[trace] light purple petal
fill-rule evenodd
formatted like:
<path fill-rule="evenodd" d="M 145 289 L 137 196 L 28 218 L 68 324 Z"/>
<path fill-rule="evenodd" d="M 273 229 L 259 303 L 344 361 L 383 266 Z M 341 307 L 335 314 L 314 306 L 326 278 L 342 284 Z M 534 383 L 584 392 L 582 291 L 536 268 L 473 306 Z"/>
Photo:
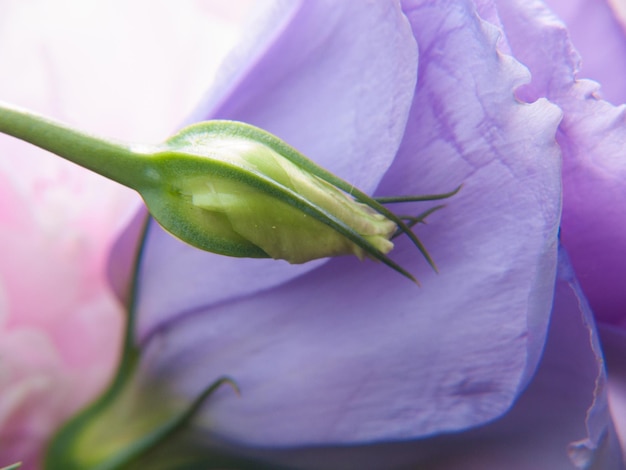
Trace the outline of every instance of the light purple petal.
<path fill-rule="evenodd" d="M 279 2 L 261 27 L 266 29 L 236 52 L 222 81 L 230 84 L 226 88 L 218 86 L 196 118 L 222 118 L 242 120 L 262 127 L 278 135 L 307 155 L 361 188 L 372 189 L 390 164 L 400 143 L 416 78 L 417 50 L 409 26 L 395 2 L 375 2 L 365 8 L 358 2 L 317 1 L 313 2 Z M 175 315 L 275 286 L 319 266 L 323 261 L 295 267 L 271 260 L 245 260 L 228 258 L 201 252 L 174 239 L 153 223 L 148 234 L 141 274 L 141 286 L 148 294 L 142 297 L 141 311 L 150 313 L 139 318 L 140 336 Z"/>
<path fill-rule="evenodd" d="M 616 428 L 621 444 L 626 466 L 626 332 L 622 329 L 615 328 L 601 324 L 600 333 L 604 354 L 609 375 L 608 380 L 609 402 L 612 415 L 613 415 Z"/>
<path fill-rule="evenodd" d="M 559 110 L 545 101 L 525 105 L 514 98 L 514 89 L 528 78 L 525 68 L 496 51 L 497 30 L 477 17 L 469 2 L 405 2 L 405 6 L 420 48 L 420 79 L 401 150 L 379 189 L 386 194 L 442 192 L 464 183 L 462 191 L 419 232 L 440 267 L 441 275 L 433 274 L 407 240 L 399 240 L 393 257 L 419 275 L 424 287 L 420 289 L 382 265 L 338 258 L 288 283 L 249 296 L 208 303 L 145 336 L 145 373 L 165 379 L 183 396 L 193 397 L 220 375 L 229 374 L 242 386 L 241 399 L 221 389 L 205 408 L 204 421 L 216 435 L 248 444 L 285 446 L 320 443 L 349 443 L 413 438 L 480 425 L 505 413 L 534 372 L 543 347 L 552 300 L 560 203 L 560 163 L 554 135 L 560 116 Z M 153 280 L 161 278 L 150 258 L 161 244 L 147 244 L 148 262 L 143 266 L 139 316 L 153 318 L 156 301 L 170 303 L 168 295 L 194 305 L 185 291 Z M 180 283 L 192 282 L 191 275 L 200 276 L 197 265 L 187 273 L 179 271 Z M 222 266 L 205 266 L 207 278 L 223 276 Z M 307 114 L 295 114 L 302 129 L 314 126 Z M 209 293 L 223 286 L 206 282 L 204 288 Z M 333 53 L 333 43 L 328 43 L 325 53 Z M 360 38 L 361 28 L 350 32 Z M 233 276 L 231 282 L 245 282 Z"/>
<path fill-rule="evenodd" d="M 614 16 L 621 26 L 626 33 L 626 3 L 622 0 L 606 0 L 608 4 L 611 9 Z"/>
<path fill-rule="evenodd" d="M 106 268 L 110 286 L 119 300 L 125 305 L 129 305 L 132 293 L 134 271 L 143 240 L 143 230 L 145 229 L 148 218 L 147 210 L 142 206 L 134 215 L 125 228 L 114 242 L 110 250 L 110 254 Z"/>
<path fill-rule="evenodd" d="M 563 203 L 562 240 L 570 255 L 579 280 L 597 317 L 602 321 L 626 327 L 626 261 L 626 147 L 626 108 L 612 106 L 608 102 L 596 99 L 594 94 L 598 87 L 593 82 L 575 79 L 578 63 L 578 57 L 570 42 L 564 25 L 548 11 L 541 2 L 524 0 L 502 0 L 498 4 L 509 42 L 516 56 L 530 68 L 533 78 L 532 83 L 519 94 L 528 101 L 544 96 L 559 105 L 565 114 L 559 129 L 558 140 L 563 152 Z"/>
<path fill-rule="evenodd" d="M 560 185 L 558 149 L 554 142 L 554 132 L 561 113 L 544 99 L 530 105 L 519 103 L 511 92 L 530 79 L 527 70 L 500 50 L 499 31 L 475 15 L 472 2 L 461 2 L 444 8 L 438 3 L 405 1 L 403 5 L 412 23 L 420 52 L 419 82 L 404 140 L 397 157 L 378 189 L 378 193 L 390 194 L 400 189 L 405 193 L 434 193 L 463 181 L 464 187 L 451 206 L 431 219 L 433 223 L 420 230 L 420 236 L 438 264 L 457 265 L 461 260 L 472 264 L 472 274 L 454 284 L 455 290 L 475 287 L 487 283 L 495 289 L 488 299 L 493 309 L 499 295 L 502 303 L 508 303 L 510 286 L 528 286 L 526 310 L 520 312 L 530 331 L 525 379 L 534 372 L 542 348 L 547 320 L 545 302 L 553 295 L 545 280 L 552 279 L 556 253 L 554 231 L 558 222 Z M 456 34 L 454 20 L 464 23 L 464 35 Z M 430 230 L 440 218 L 446 224 L 435 233 Z M 498 293 L 494 278 L 508 286 Z M 489 242 L 471 240 L 481 240 L 490 236 Z M 467 292 L 458 292 L 461 299 Z M 514 258 L 516 267 L 509 265 Z"/>
<path fill-rule="evenodd" d="M 579 78 L 586 78 L 594 80 L 602 84 L 598 94 L 614 104 L 626 103 L 626 36 L 626 30 L 620 23 L 608 0 L 546 0 L 547 5 L 566 23 L 568 32 L 575 47 L 583 58 Z"/>
<path fill-rule="evenodd" d="M 459 434 L 442 435 L 434 438 L 410 442 L 359 447 L 295 449 L 288 451 L 261 451 L 248 449 L 249 456 L 303 470 L 323 468 L 330 470 L 347 468 L 345 462 L 361 470 L 374 470 L 384 468 L 426 468 L 430 470 L 570 470 L 579 469 L 622 470 L 620 452 L 607 403 L 607 385 L 603 359 L 591 312 L 575 279 L 567 257 L 563 255 L 560 260 L 554 303 L 545 351 L 536 374 L 528 388 L 508 413 L 500 419 L 482 427 Z M 624 354 L 626 342 L 612 344 Z M 621 372 L 625 370 L 623 357 L 615 356 L 613 360 L 621 362 Z"/>

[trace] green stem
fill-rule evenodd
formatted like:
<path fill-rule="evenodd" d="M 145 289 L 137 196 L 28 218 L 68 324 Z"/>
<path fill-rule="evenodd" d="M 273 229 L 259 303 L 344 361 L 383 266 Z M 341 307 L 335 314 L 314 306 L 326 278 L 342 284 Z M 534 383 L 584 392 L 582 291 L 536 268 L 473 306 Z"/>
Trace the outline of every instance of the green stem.
<path fill-rule="evenodd" d="M 136 189 L 152 177 L 147 171 L 148 167 L 147 155 L 132 150 L 127 144 L 111 142 L 82 132 L 63 124 L 17 107 L 0 102 L 0 132 L 4 133 L 28 142 L 128 187 Z"/>

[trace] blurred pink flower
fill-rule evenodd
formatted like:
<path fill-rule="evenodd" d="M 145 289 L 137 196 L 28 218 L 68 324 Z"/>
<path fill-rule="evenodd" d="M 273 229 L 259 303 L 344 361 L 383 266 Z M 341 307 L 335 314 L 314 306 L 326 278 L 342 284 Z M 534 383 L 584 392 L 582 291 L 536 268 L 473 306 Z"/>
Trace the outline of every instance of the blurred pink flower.
<path fill-rule="evenodd" d="M 0 363 L 0 467 L 21 460 L 27 469 L 37 468 L 37 459 L 49 435 L 68 417 L 96 396 L 112 375 L 120 347 L 124 310 L 111 292 L 104 275 L 110 245 L 136 208 L 139 200 L 133 192 L 17 140 L 0 135 Z M 245 2 L 227 12 L 218 5 L 208 9 L 202 2 L 175 3 L 162 1 L 93 1 L 27 2 L 10 0 L 2 2 L 0 21 L 0 99 L 18 104 L 98 133 L 121 139 L 156 142 L 164 138 L 179 124 L 211 80 L 217 64 L 236 37 L 236 21 L 245 11 Z M 162 32 L 176 29 L 175 36 Z"/>

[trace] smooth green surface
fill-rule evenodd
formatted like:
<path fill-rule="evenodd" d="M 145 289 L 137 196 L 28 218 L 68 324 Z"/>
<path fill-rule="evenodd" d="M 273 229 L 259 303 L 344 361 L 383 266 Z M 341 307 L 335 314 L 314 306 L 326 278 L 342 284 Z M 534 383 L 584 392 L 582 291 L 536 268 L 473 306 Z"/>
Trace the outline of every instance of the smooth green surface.
<path fill-rule="evenodd" d="M 150 171 L 147 162 L 147 155 L 131 150 L 129 145 L 110 141 L 85 133 L 59 122 L 20 108 L 0 103 L 0 132 L 4 133 L 25 141 L 56 154 L 66 159 L 126 186 L 135 189 L 148 183 L 154 176 Z"/>

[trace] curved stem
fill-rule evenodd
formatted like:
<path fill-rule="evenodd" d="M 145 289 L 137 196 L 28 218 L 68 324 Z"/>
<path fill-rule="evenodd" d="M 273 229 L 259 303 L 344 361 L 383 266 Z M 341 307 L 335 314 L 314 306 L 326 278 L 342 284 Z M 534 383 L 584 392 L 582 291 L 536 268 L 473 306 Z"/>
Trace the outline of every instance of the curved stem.
<path fill-rule="evenodd" d="M 55 154 L 76 164 L 100 174 L 125 186 L 135 189 L 148 179 L 147 166 L 147 155 L 132 151 L 128 144 L 111 142 L 88 134 L 72 128 L 64 124 L 20 108 L 0 102 L 0 132 L 7 134 L 30 143 Z"/>

